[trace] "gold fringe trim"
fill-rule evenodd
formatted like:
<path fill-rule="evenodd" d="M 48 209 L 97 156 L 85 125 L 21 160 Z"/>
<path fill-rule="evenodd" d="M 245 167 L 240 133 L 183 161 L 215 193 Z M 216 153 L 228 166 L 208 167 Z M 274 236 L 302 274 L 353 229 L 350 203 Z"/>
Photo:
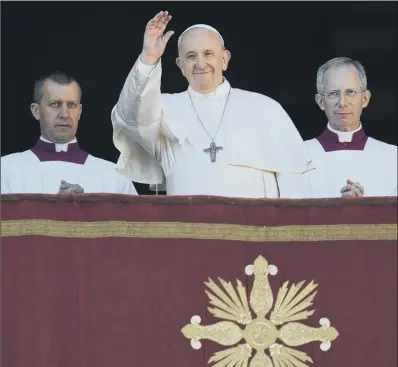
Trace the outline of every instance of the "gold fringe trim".
<path fill-rule="evenodd" d="M 389 240 L 397 240 L 397 224 L 351 224 L 329 225 L 271 226 L 267 227 L 230 224 L 163 222 L 139 222 L 117 221 L 95 222 L 77 222 L 42 220 L 9 220 L 1 222 L 1 237 L 30 236 L 28 235 L 74 238 L 101 238 L 108 237 L 182 239 L 222 240 L 256 242 L 294 242 L 337 241 L 358 240 L 362 241 Z"/>

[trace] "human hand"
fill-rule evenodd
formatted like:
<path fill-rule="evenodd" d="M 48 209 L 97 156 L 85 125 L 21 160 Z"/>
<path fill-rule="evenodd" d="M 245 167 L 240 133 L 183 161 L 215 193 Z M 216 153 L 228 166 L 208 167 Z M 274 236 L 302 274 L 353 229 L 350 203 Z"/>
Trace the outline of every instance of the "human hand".
<path fill-rule="evenodd" d="M 63 180 L 62 179 L 61 184 L 58 193 L 58 194 L 63 195 L 67 195 L 79 193 L 84 193 L 84 189 L 78 184 L 71 184 Z"/>
<path fill-rule="evenodd" d="M 364 189 L 358 182 L 354 183 L 352 180 L 348 179 L 347 181 L 347 185 L 344 186 L 341 190 L 342 197 L 362 197 L 364 194 Z"/>
<path fill-rule="evenodd" d="M 145 30 L 144 37 L 143 48 L 141 56 L 141 60 L 144 64 L 151 65 L 156 64 L 161 56 L 163 55 L 166 46 L 170 38 L 174 33 L 174 31 L 168 31 L 165 35 L 164 32 L 166 27 L 172 17 L 167 11 L 161 11 L 153 18 L 147 23 Z"/>

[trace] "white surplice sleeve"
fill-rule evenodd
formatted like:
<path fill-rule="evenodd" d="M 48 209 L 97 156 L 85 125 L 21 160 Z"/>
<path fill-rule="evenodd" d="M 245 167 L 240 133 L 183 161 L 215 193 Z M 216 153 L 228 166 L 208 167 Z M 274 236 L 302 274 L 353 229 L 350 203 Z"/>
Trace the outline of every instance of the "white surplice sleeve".
<path fill-rule="evenodd" d="M 292 199 L 305 199 L 314 197 L 313 188 L 311 187 L 311 183 L 309 177 L 313 168 L 310 164 L 308 170 L 302 173 L 276 173 L 276 178 L 278 183 L 279 193 L 279 198 Z"/>
<path fill-rule="evenodd" d="M 112 111 L 111 117 L 113 128 L 113 137 L 114 145 L 121 153 L 118 164 L 123 168 L 117 169 L 121 175 L 135 182 L 154 184 L 164 183 L 164 173 L 159 162 L 161 153 L 170 149 L 168 138 L 161 133 L 162 118 L 161 95 L 160 85 L 161 81 L 161 64 L 160 60 L 156 65 L 145 65 L 138 59 L 133 67 L 126 80 L 118 101 Z"/>

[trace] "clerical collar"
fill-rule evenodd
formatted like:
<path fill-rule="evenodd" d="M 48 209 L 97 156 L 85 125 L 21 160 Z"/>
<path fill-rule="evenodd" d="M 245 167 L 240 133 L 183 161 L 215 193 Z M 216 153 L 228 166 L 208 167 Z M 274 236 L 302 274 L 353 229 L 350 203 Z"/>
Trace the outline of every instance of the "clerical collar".
<path fill-rule="evenodd" d="M 41 135 L 40 140 L 41 140 L 48 143 L 56 145 L 55 146 L 55 151 L 58 152 L 62 151 L 67 152 L 68 150 L 68 145 L 70 144 L 77 143 L 77 139 L 75 137 L 72 141 L 65 143 L 55 143 L 50 141 L 46 139 L 42 136 Z"/>
<path fill-rule="evenodd" d="M 57 144 L 49 141 L 41 137 L 36 144 L 31 150 L 38 158 L 42 162 L 56 161 L 60 161 L 78 164 L 84 164 L 88 156 L 88 153 L 82 150 L 79 145 L 76 139 L 75 139 L 68 143 L 64 144 Z"/>
<path fill-rule="evenodd" d="M 368 137 L 364 131 L 361 124 L 358 129 L 348 132 L 341 132 L 334 129 L 328 124 L 327 127 L 321 135 L 316 138 L 322 146 L 326 152 L 336 151 L 341 150 L 364 150 Z"/>
<path fill-rule="evenodd" d="M 329 123 L 328 122 L 327 128 L 334 133 L 338 135 L 338 138 L 339 142 L 343 143 L 346 142 L 352 142 L 353 136 L 355 133 L 362 129 L 362 125 L 360 123 L 360 125 L 356 130 L 345 132 L 340 131 L 333 129 Z"/>
<path fill-rule="evenodd" d="M 224 78 L 223 77 L 223 82 L 217 87 L 215 91 L 210 93 L 204 94 L 197 92 L 189 86 L 188 87 L 189 92 L 193 98 L 197 99 L 198 98 L 207 98 L 216 97 L 227 96 L 231 87 L 229 82 Z"/>

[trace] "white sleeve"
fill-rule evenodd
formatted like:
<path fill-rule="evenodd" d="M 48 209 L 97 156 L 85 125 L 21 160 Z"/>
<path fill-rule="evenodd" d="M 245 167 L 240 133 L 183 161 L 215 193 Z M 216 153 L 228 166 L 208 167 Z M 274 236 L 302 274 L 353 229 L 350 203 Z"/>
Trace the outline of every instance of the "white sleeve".
<path fill-rule="evenodd" d="M 160 60 L 157 65 L 145 65 L 138 59 L 128 76 L 116 105 L 112 111 L 112 121 L 114 130 L 121 132 L 135 140 L 147 150 L 150 154 L 154 155 L 156 142 L 159 134 L 161 118 L 162 117 L 160 84 L 161 80 L 161 65 Z"/>
<path fill-rule="evenodd" d="M 112 111 L 111 118 L 113 126 L 113 138 L 114 144 L 121 154 L 120 160 L 124 166 L 119 170 L 120 174 L 132 181 L 153 184 L 163 183 L 164 179 L 163 171 L 158 161 L 160 153 L 156 149 L 159 145 L 162 116 L 160 83 L 161 85 L 161 61 L 156 65 L 145 65 L 138 59 L 133 67 L 126 80 L 118 101 Z"/>
<path fill-rule="evenodd" d="M 278 183 L 279 191 L 279 197 L 287 199 L 303 199 L 315 197 L 311 191 L 311 186 L 308 173 L 311 171 L 307 171 L 303 173 L 276 173 L 276 178 Z"/>

